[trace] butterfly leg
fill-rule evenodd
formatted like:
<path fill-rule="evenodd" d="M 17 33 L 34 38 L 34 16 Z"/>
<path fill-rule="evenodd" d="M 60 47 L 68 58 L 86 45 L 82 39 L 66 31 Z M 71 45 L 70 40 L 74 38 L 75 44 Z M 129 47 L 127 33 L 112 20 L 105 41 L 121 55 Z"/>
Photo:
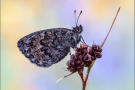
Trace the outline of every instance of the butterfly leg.
<path fill-rule="evenodd" d="M 87 45 L 84 40 L 82 36 L 80 35 L 79 39 L 80 38 L 79 40 L 83 43 Z M 81 39 L 82 39 L 82 40 L 81 41 Z"/>

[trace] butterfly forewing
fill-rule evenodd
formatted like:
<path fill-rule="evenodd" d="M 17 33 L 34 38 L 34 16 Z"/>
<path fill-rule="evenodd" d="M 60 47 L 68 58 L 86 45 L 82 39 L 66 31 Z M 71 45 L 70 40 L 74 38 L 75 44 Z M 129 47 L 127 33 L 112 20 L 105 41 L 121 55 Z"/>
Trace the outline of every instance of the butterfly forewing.
<path fill-rule="evenodd" d="M 34 63 L 39 66 L 46 67 L 48 67 L 55 63 L 59 62 L 60 61 L 67 55 L 70 50 L 70 46 L 71 48 L 75 43 L 74 39 L 73 38 L 74 32 L 73 34 L 72 30 L 64 28 L 53 28 L 55 29 L 50 29 L 38 31 L 28 35 L 22 38 L 18 41 L 18 45 L 19 49 L 22 53 L 26 57 L 33 63 Z"/>

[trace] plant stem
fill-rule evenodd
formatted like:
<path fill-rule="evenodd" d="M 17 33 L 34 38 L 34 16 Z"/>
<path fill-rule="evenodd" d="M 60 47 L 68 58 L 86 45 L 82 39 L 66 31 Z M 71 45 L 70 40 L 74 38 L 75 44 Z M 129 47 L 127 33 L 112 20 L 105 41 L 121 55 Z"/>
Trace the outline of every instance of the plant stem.
<path fill-rule="evenodd" d="M 82 72 L 78 72 L 79 75 L 82 81 L 83 82 L 84 82 L 83 75 L 83 73 Z"/>
<path fill-rule="evenodd" d="M 83 81 L 83 86 L 82 90 L 85 90 L 86 88 L 86 84 L 85 86 Z"/>
<path fill-rule="evenodd" d="M 83 86 L 82 90 L 85 90 L 86 88 L 88 77 L 91 69 L 95 61 L 96 60 L 92 61 L 92 62 L 88 68 L 87 71 L 85 79 L 83 81 Z"/>
<path fill-rule="evenodd" d="M 86 73 L 86 77 L 84 79 L 83 74 L 83 70 L 79 72 L 78 72 L 80 77 L 82 81 L 82 90 L 86 90 L 86 87 L 89 74 L 92 67 L 95 62 L 95 60 L 91 62 L 88 68 Z M 113 26 L 118 14 L 120 10 L 120 6 L 116 14 L 111 26 L 108 33 L 107 34 L 107 35 L 104 40 L 102 44 L 99 46 L 102 48 L 111 30 Z"/>
<path fill-rule="evenodd" d="M 100 47 L 104 47 L 103 46 L 110 32 L 111 31 L 115 21 L 120 10 L 120 6 L 115 16 L 110 28 L 108 33 L 107 34 L 107 35 L 104 40 Z"/>

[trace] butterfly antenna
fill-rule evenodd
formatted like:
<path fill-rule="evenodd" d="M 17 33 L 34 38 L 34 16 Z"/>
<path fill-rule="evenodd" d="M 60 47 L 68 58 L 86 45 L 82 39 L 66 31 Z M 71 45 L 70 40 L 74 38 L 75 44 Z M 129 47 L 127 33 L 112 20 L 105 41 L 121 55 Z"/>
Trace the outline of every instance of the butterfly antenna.
<path fill-rule="evenodd" d="M 76 16 L 76 10 L 74 10 L 75 20 L 75 24 L 77 27 Z"/>
<path fill-rule="evenodd" d="M 81 10 L 80 13 L 77 19 L 76 24 L 77 25 L 79 18 L 82 12 Z"/>

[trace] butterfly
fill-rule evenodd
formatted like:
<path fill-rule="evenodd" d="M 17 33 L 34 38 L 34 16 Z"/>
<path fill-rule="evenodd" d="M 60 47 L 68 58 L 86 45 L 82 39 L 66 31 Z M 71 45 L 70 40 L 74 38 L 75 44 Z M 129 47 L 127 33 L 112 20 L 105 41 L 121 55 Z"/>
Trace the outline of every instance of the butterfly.
<path fill-rule="evenodd" d="M 60 61 L 70 52 L 70 48 L 76 48 L 78 43 L 81 41 L 82 36 L 80 34 L 82 33 L 83 29 L 83 27 L 81 25 L 77 26 L 77 23 L 80 16 L 82 12 L 82 10 L 79 15 L 77 21 L 76 19 L 76 15 L 75 16 L 75 20 L 76 26 L 71 29 L 65 28 L 54 28 L 48 29 L 37 31 L 25 36 L 18 41 L 17 44 L 17 45 L 19 49 L 25 57 L 29 59 L 33 64 L 34 62 L 37 66 L 44 67 L 48 67 Z M 76 13 L 76 11 L 74 12 Z"/>

